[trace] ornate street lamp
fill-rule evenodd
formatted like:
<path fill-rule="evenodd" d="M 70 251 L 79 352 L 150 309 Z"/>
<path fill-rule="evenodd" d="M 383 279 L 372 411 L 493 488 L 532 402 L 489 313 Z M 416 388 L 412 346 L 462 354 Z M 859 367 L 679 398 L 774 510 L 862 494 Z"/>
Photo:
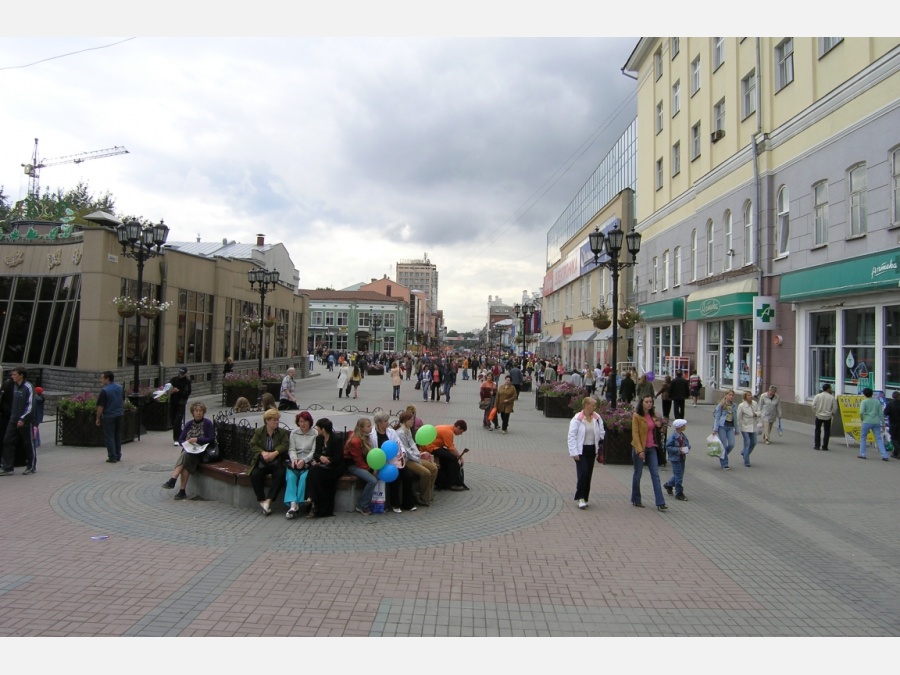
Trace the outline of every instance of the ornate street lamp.
<path fill-rule="evenodd" d="M 528 331 L 528 320 L 534 312 L 534 305 L 530 303 L 526 303 L 522 305 L 518 304 L 514 305 L 514 311 L 517 317 L 523 319 L 522 350 L 522 355 L 521 368 L 524 372 L 526 360 L 526 347 Z"/>
<path fill-rule="evenodd" d="M 248 279 L 252 290 L 258 283 L 260 298 L 260 324 L 258 329 L 258 375 L 260 379 L 260 396 L 264 388 L 263 377 L 264 322 L 265 316 L 265 298 L 269 290 L 275 290 L 281 274 L 277 271 L 272 271 L 262 268 L 254 268 L 248 271 Z"/>
<path fill-rule="evenodd" d="M 382 324 L 382 318 L 381 314 L 377 313 L 372 315 L 372 320 L 373 336 L 372 349 L 373 355 L 377 355 L 378 351 L 377 346 L 377 341 L 378 329 Z"/>
<path fill-rule="evenodd" d="M 136 292 L 136 298 L 140 303 L 143 284 L 143 273 L 145 261 L 162 254 L 161 249 L 168 237 L 169 229 L 161 219 L 160 224 L 144 226 L 139 221 L 131 221 L 116 226 L 117 239 L 122 248 L 123 257 L 131 258 L 136 261 L 138 270 Z M 129 396 L 138 407 L 139 400 L 141 351 L 140 346 L 140 330 L 141 312 L 135 312 L 135 329 L 133 355 L 134 370 L 133 375 L 133 393 Z"/>
<path fill-rule="evenodd" d="M 612 333 L 612 370 L 611 374 L 612 390 L 611 408 L 615 410 L 617 402 L 617 381 L 618 303 L 618 293 L 619 271 L 637 264 L 636 257 L 640 250 L 642 236 L 633 229 L 626 235 L 619 227 L 620 223 L 616 221 L 616 226 L 605 235 L 597 228 L 589 234 L 589 243 L 596 265 L 610 270 L 612 278 L 612 310 L 613 314 Z M 631 261 L 618 261 L 622 250 L 623 241 L 627 241 L 627 250 L 631 257 Z M 608 256 L 608 260 L 600 261 L 600 256 L 605 252 Z"/>

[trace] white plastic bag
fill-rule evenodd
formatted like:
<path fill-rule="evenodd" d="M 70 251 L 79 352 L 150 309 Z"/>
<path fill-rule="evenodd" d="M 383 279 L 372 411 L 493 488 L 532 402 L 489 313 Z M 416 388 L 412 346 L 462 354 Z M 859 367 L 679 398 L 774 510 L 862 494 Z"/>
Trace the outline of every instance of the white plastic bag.
<path fill-rule="evenodd" d="M 378 480 L 371 501 L 371 505 L 370 509 L 373 514 L 380 514 L 384 513 L 386 497 L 386 485 L 384 481 Z"/>
<path fill-rule="evenodd" d="M 707 455 L 714 457 L 722 457 L 724 450 L 722 443 L 717 434 L 712 433 L 706 438 L 707 446 Z"/>

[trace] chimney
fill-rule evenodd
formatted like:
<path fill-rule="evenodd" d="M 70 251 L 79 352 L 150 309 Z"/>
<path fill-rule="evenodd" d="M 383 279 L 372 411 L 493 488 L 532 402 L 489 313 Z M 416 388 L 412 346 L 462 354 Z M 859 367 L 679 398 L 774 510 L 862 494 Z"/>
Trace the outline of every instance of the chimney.
<path fill-rule="evenodd" d="M 256 245 L 261 247 L 265 245 L 265 235 L 263 234 L 257 234 L 257 241 Z"/>
<path fill-rule="evenodd" d="M 388 297 L 392 297 L 392 287 L 391 285 L 387 285 L 386 288 L 386 294 Z"/>

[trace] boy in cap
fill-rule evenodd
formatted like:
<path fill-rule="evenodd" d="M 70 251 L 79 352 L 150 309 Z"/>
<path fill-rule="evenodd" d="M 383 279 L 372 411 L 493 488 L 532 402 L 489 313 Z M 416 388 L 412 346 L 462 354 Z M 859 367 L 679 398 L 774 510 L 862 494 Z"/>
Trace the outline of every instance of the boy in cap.
<path fill-rule="evenodd" d="M 690 443 L 684 432 L 688 422 L 684 419 L 676 419 L 673 424 L 674 430 L 666 443 L 667 457 L 672 466 L 673 476 L 664 486 L 668 494 L 672 495 L 674 490 L 676 499 L 682 501 L 689 501 L 683 490 L 683 484 L 686 456 L 690 450 Z"/>

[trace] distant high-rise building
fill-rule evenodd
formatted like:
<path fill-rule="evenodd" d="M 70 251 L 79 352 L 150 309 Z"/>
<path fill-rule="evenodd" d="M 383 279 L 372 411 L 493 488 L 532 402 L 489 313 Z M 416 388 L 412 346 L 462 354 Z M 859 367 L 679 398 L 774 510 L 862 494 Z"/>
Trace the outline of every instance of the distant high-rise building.
<path fill-rule="evenodd" d="M 416 294 L 420 301 L 419 318 L 420 331 L 434 337 L 438 335 L 440 327 L 436 323 L 438 312 L 438 272 L 436 266 L 429 259 L 426 252 L 421 259 L 400 260 L 396 265 L 396 282 L 414 291 L 422 291 L 422 294 Z"/>

